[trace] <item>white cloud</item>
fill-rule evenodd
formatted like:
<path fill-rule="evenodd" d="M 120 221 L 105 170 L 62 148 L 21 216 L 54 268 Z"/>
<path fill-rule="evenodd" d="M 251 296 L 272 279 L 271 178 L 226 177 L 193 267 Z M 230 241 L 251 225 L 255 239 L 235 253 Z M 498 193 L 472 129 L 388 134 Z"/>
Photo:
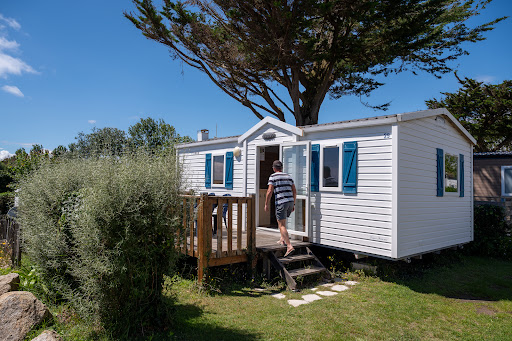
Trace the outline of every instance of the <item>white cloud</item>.
<path fill-rule="evenodd" d="M 1 161 L 14 155 L 15 154 L 12 154 L 6 150 L 0 150 L 0 161 Z"/>
<path fill-rule="evenodd" d="M 9 74 L 21 75 L 23 72 L 36 74 L 37 72 L 30 66 L 18 58 L 16 58 L 0 52 L 0 78 L 4 78 Z"/>
<path fill-rule="evenodd" d="M 491 83 L 495 81 L 496 79 L 496 77 L 495 76 L 485 75 L 480 75 L 475 78 L 477 81 L 487 83 Z"/>
<path fill-rule="evenodd" d="M 19 45 L 16 41 L 12 41 L 8 40 L 5 38 L 0 36 L 0 51 L 3 50 L 8 50 L 6 49 L 14 50 L 18 49 Z"/>
<path fill-rule="evenodd" d="M 96 120 L 88 120 L 88 123 L 91 124 L 96 124 Z"/>
<path fill-rule="evenodd" d="M 5 17 L 0 13 L 0 78 L 7 78 L 8 75 L 20 75 L 23 73 L 30 73 L 37 74 L 38 72 L 25 62 L 19 58 L 14 56 L 10 53 L 9 54 L 5 51 L 18 51 L 20 46 L 18 42 L 14 40 L 9 40 L 7 37 L 7 30 L 5 30 L 6 26 L 1 24 L 4 23 L 12 29 L 19 30 L 22 26 L 14 19 Z"/>
<path fill-rule="evenodd" d="M 18 87 L 14 86 L 4 85 L 1 89 L 6 92 L 19 97 L 24 97 L 24 95 Z"/>
<path fill-rule="evenodd" d="M 22 27 L 21 26 L 15 19 L 11 18 L 4 17 L 1 13 L 0 15 L 0 22 L 4 22 L 10 27 L 16 30 L 18 30 Z"/>

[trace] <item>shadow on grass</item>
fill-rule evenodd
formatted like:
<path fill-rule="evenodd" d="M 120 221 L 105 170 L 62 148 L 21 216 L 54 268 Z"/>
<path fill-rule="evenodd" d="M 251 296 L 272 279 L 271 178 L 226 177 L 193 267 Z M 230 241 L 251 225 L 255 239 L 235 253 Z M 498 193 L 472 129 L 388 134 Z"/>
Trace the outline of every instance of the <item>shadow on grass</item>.
<path fill-rule="evenodd" d="M 379 262 L 379 277 L 384 281 L 392 282 L 409 287 L 410 289 L 420 293 L 435 294 L 449 298 L 467 301 L 499 301 L 503 300 L 512 301 L 512 262 L 495 259 L 465 255 L 453 251 L 440 255 L 430 254 L 419 260 L 414 260 L 409 264 L 402 262 Z"/>
<path fill-rule="evenodd" d="M 252 334 L 242 330 L 238 330 L 222 327 L 213 323 L 208 323 L 201 319 L 201 317 L 204 313 L 203 309 L 195 305 L 186 304 L 184 305 L 175 305 L 175 316 L 172 329 L 173 329 L 174 333 L 172 340 L 242 340 L 253 341 L 260 340 L 262 337 L 256 334 Z M 164 340 L 163 338 L 153 338 L 153 340 Z"/>

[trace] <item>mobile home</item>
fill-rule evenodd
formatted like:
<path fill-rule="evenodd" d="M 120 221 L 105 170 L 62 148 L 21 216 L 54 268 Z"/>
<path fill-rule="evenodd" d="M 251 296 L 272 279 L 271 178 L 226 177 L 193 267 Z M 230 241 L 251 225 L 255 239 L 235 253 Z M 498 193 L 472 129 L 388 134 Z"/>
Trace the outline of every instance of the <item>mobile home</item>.
<path fill-rule="evenodd" d="M 445 108 L 400 114 L 298 127 L 267 117 L 239 136 L 209 139 L 205 130 L 199 133 L 197 142 L 178 145 L 178 155 L 184 167 L 186 186 L 198 192 L 214 193 L 218 195 L 246 196 L 252 194 L 256 196 L 256 226 L 263 231 L 275 231 L 277 225 L 273 209 L 266 213 L 263 209 L 268 178 L 272 172 L 271 163 L 278 158 L 283 162 L 285 172 L 292 175 L 297 189 L 296 210 L 287 221 L 289 233 L 297 238 L 303 238 L 317 245 L 389 259 L 402 259 L 470 242 L 473 238 L 473 146 L 476 141 Z"/>

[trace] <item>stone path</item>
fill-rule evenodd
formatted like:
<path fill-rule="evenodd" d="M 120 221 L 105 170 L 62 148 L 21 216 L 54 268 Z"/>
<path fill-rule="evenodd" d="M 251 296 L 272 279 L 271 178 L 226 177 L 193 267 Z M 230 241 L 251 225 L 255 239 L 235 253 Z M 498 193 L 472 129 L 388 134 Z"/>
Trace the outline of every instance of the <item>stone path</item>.
<path fill-rule="evenodd" d="M 290 299 L 287 301 L 291 306 L 295 307 L 315 301 L 323 299 L 323 297 L 335 296 L 340 292 L 351 289 L 349 288 L 355 285 L 359 282 L 353 281 L 344 281 L 340 278 L 336 278 L 333 283 L 322 284 L 317 287 L 311 289 L 315 294 L 310 294 L 302 295 L 302 300 L 294 299 Z M 271 296 L 278 299 L 286 299 L 286 295 L 282 293 L 272 294 Z"/>

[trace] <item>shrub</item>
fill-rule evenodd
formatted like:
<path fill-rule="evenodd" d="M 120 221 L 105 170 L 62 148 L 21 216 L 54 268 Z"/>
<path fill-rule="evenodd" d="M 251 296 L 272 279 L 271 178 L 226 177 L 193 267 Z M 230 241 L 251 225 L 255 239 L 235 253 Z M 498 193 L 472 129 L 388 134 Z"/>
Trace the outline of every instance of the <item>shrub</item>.
<path fill-rule="evenodd" d="M 78 159 L 46 164 L 21 183 L 19 212 L 26 252 L 40 273 L 40 280 L 54 298 L 68 300 L 81 315 L 101 324 L 109 330 L 126 338 L 164 318 L 165 306 L 162 301 L 161 290 L 164 274 L 172 275 L 173 267 L 178 255 L 174 246 L 174 234 L 179 223 L 179 210 L 180 172 L 173 156 L 153 157 L 143 154 L 128 156 L 90 160 Z"/>
<path fill-rule="evenodd" d="M 13 206 L 14 202 L 14 192 L 2 192 L 4 193 L 0 193 L 0 215 L 7 214 L 8 210 Z"/>
<path fill-rule="evenodd" d="M 512 239 L 510 236 L 510 230 L 505 220 L 505 211 L 503 207 L 495 205 L 485 204 L 483 205 L 475 205 L 474 212 L 474 241 L 468 247 L 469 252 L 478 255 L 512 259 Z"/>

